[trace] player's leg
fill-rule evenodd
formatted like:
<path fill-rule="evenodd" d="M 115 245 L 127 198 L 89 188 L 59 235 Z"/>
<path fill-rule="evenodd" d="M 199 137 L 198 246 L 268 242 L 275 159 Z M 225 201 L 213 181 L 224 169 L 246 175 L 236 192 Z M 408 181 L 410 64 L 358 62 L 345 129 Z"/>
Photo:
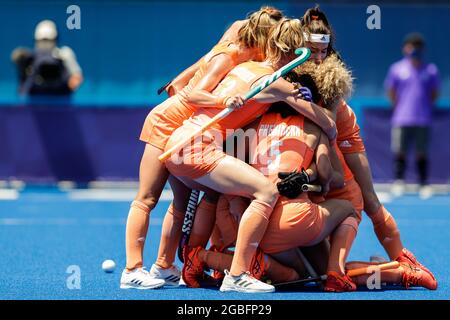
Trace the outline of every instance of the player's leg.
<path fill-rule="evenodd" d="M 219 282 L 224 276 L 223 270 L 228 269 L 231 265 L 232 256 L 228 255 L 215 255 L 215 253 L 220 253 L 227 252 L 227 246 L 235 242 L 237 231 L 237 222 L 232 219 L 230 212 L 230 201 L 231 197 L 225 195 L 221 195 L 218 200 L 216 210 L 211 214 L 215 214 L 215 221 L 213 229 L 210 239 L 211 246 L 208 251 L 197 249 L 205 247 L 201 245 L 192 246 L 191 241 L 189 246 L 185 246 L 183 249 L 184 258 L 186 262 L 183 267 L 183 278 L 188 287 L 201 287 L 205 281 L 204 268 L 203 262 L 214 271 L 212 273 L 212 278 Z M 197 227 L 197 220 L 194 225 L 193 229 Z M 200 258 L 195 255 L 200 254 Z M 197 218 L 198 212 L 195 217 Z"/>
<path fill-rule="evenodd" d="M 189 246 L 194 247 L 200 246 L 205 248 L 212 233 L 214 228 L 216 217 L 216 211 L 217 203 L 219 195 L 216 193 L 211 193 L 207 194 L 205 193 L 200 202 L 197 208 L 191 233 L 189 240 Z"/>
<path fill-rule="evenodd" d="M 258 279 L 265 278 L 269 279 L 274 283 L 293 281 L 298 280 L 300 277 L 298 273 L 293 268 L 283 265 L 275 259 L 268 255 L 264 254 L 261 250 L 257 250 L 257 251 L 251 262 L 251 274 Z M 233 255 L 229 253 L 223 253 L 205 249 L 201 247 L 192 248 L 186 245 L 185 250 L 186 261 L 190 261 L 198 270 L 198 273 L 203 272 L 206 267 L 222 273 L 231 267 Z M 190 287 L 198 288 L 202 286 L 202 279 L 198 276 L 191 276 L 185 278 L 186 284 Z"/>
<path fill-rule="evenodd" d="M 249 200 L 245 198 L 235 196 L 221 195 L 218 201 L 216 212 L 216 227 L 217 231 L 220 235 L 221 242 L 221 246 L 214 244 L 218 248 L 225 248 L 236 245 L 235 244 L 237 237 L 238 228 L 240 219 L 236 218 L 238 216 L 240 217 L 247 208 L 249 204 Z"/>
<path fill-rule="evenodd" d="M 182 232 L 182 228 L 187 204 L 191 190 L 178 180 L 172 176 L 169 176 L 169 180 L 174 196 L 173 200 L 169 206 L 163 220 L 160 242 L 159 245 L 158 256 L 150 271 L 150 275 L 155 278 L 165 280 L 165 285 L 174 286 L 178 286 L 181 275 L 180 271 L 174 264 L 175 258 Z"/>
<path fill-rule="evenodd" d="M 356 290 L 356 287 L 345 274 L 345 262 L 357 233 L 358 225 L 358 221 L 356 213 L 350 202 L 343 200 L 331 199 L 321 203 L 319 206 L 324 220 L 324 228 L 317 238 L 320 242 L 331 233 L 331 241 L 330 254 L 327 269 L 327 281 L 325 286 L 325 290 L 334 292 L 351 291 Z"/>
<path fill-rule="evenodd" d="M 243 162 L 230 156 L 225 156 L 211 172 L 197 179 L 197 182 L 217 191 L 221 193 L 241 196 L 253 199 L 242 217 L 239 227 L 235 253 L 230 271 L 230 276 L 235 278 L 246 273 L 250 268 L 250 263 L 263 236 L 267 226 L 269 218 L 278 197 L 276 187 L 265 177 L 260 172 Z M 261 286 L 261 290 L 274 290 L 272 286 Z M 259 283 L 254 283 L 256 288 Z"/>
<path fill-rule="evenodd" d="M 367 267 L 374 267 L 373 272 L 371 273 L 361 275 L 357 276 L 352 276 L 351 278 L 357 286 L 368 286 L 368 280 L 372 281 L 374 274 L 378 274 L 380 279 L 376 279 L 381 283 L 400 284 L 402 279 L 403 274 L 403 270 L 400 268 L 390 269 L 386 270 L 376 271 L 375 267 L 381 263 L 373 262 L 352 261 L 347 263 L 346 264 L 346 269 L 347 271 L 360 268 Z"/>
<path fill-rule="evenodd" d="M 345 154 L 345 159 L 361 189 L 364 201 L 364 210 L 372 221 L 375 233 L 381 244 L 385 249 L 391 259 L 394 260 L 399 256 L 404 247 L 400 238 L 400 233 L 394 218 L 383 205 L 382 205 L 377 196 L 373 186 L 372 176 L 368 159 L 366 153 L 353 153 L 349 154 Z"/>
<path fill-rule="evenodd" d="M 380 263 L 363 262 L 359 261 L 354 261 L 346 263 L 346 269 L 347 271 L 364 267 L 374 267 L 372 273 L 356 276 L 352 276 L 351 279 L 359 286 L 368 286 L 369 280 L 373 286 L 375 282 L 393 284 L 401 284 L 407 288 L 411 286 L 421 286 L 431 290 L 437 289 L 437 281 L 426 271 L 408 262 L 401 262 L 398 268 L 376 271 L 375 267 Z M 374 279 L 374 277 L 379 276 L 379 279 Z"/>
<path fill-rule="evenodd" d="M 143 252 L 149 224 L 151 210 L 156 206 L 169 174 L 164 165 L 158 160 L 158 156 L 163 152 L 161 150 L 147 143 L 141 161 L 139 173 L 139 191 L 134 201 L 132 202 L 128 216 L 126 228 L 126 268 L 122 274 L 121 283 L 121 288 L 154 288 L 164 285 L 164 281 L 157 279 L 152 279 L 146 271 L 142 269 L 143 263 Z"/>
<path fill-rule="evenodd" d="M 126 266 L 127 270 L 132 270 L 143 266 L 143 258 L 142 256 L 149 223 L 149 218 L 150 212 L 156 206 L 169 174 L 164 165 L 158 160 L 158 156 L 163 152 L 161 150 L 147 143 L 141 161 L 139 173 L 139 188 L 138 193 L 131 206 L 128 216 L 126 231 L 126 248 L 127 262 Z"/>
<path fill-rule="evenodd" d="M 427 271 L 434 277 L 430 271 L 426 267 L 419 263 L 411 252 L 404 248 L 401 238 L 399 229 L 394 218 L 388 210 L 382 205 L 377 196 L 373 186 L 372 177 L 369 162 L 366 153 L 353 153 L 349 154 L 345 154 L 345 159 L 361 189 L 364 200 L 364 209 L 371 220 L 374 228 L 374 231 L 380 243 L 385 249 L 391 260 L 406 261 L 416 264 L 416 266 Z"/>

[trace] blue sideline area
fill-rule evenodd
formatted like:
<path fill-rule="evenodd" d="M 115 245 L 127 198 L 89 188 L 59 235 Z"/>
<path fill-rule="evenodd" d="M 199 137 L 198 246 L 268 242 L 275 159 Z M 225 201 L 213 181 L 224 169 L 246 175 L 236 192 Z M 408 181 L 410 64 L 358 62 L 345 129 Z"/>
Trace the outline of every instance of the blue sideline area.
<path fill-rule="evenodd" d="M 393 287 L 372 291 L 367 289 L 352 293 L 335 294 L 318 292 L 315 288 L 307 288 L 300 292 L 278 292 L 270 294 L 254 294 L 222 293 L 216 289 L 163 288 L 155 291 L 119 290 L 120 273 L 125 264 L 125 224 L 130 201 L 120 201 L 120 196 L 115 196 L 115 201 L 95 200 L 96 192 L 76 191 L 62 192 L 55 189 L 26 189 L 7 200 L 0 201 L 0 268 L 15 271 L 0 273 L 0 299 L 125 299 L 170 300 L 174 299 L 203 300 L 237 299 L 241 300 L 264 299 L 277 300 L 300 299 L 390 300 L 441 299 L 447 300 L 450 296 L 449 260 L 450 220 L 447 209 L 450 205 L 450 196 L 436 196 L 424 202 L 411 195 L 394 199 L 385 205 L 394 215 L 400 228 L 403 242 L 428 267 L 434 272 L 439 282 L 438 291 L 431 291 L 421 288 L 406 289 Z M 374 235 L 370 222 L 365 215 L 360 226 L 357 238 L 348 260 L 367 260 L 374 254 L 386 256 Z M 162 200 L 153 212 L 145 252 L 145 263 L 149 268 L 156 258 L 163 215 L 170 203 Z M 65 272 L 70 265 L 80 266 L 81 274 L 81 290 L 69 290 L 66 283 L 71 274 Z M 101 265 L 105 259 L 113 259 L 118 265 L 114 273 L 109 274 L 102 272 Z"/>

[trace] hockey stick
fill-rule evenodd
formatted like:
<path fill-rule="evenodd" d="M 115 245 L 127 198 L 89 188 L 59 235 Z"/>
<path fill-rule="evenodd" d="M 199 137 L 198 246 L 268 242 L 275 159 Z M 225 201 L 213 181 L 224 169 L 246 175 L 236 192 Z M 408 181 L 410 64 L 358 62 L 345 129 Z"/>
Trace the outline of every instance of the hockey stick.
<path fill-rule="evenodd" d="M 347 271 L 347 276 L 353 277 L 371 273 L 378 269 L 379 271 L 398 268 L 400 264 L 396 261 L 385 263 L 376 265 L 372 265 L 365 267 L 354 269 Z M 304 284 L 312 282 L 316 282 L 323 281 L 327 279 L 327 275 L 322 275 L 320 276 L 307 278 L 293 281 L 274 284 L 275 287 L 280 287 Z"/>
<path fill-rule="evenodd" d="M 302 187 L 302 191 L 305 192 L 320 192 L 322 191 L 322 187 L 323 186 L 319 185 L 303 184 Z"/>
<path fill-rule="evenodd" d="M 200 191 L 193 189 L 191 192 L 190 196 L 186 210 L 182 230 L 182 236 L 179 243 L 178 248 L 178 257 L 181 262 L 184 262 L 183 253 L 183 247 L 188 243 L 191 231 L 193 226 L 195 215 L 197 208 Z"/>
<path fill-rule="evenodd" d="M 159 95 L 164 91 L 165 91 L 167 87 L 171 84 L 172 81 L 170 81 L 164 85 L 157 90 L 157 94 Z"/>
<path fill-rule="evenodd" d="M 310 54 L 310 50 L 307 48 L 299 48 L 294 52 L 300 57 L 298 57 L 275 72 L 271 75 L 264 81 L 260 84 L 251 90 L 244 96 L 244 102 L 250 99 L 259 93 L 281 77 L 285 75 L 293 69 L 303 63 L 309 58 Z M 172 153 L 177 152 L 188 143 L 190 142 L 192 138 L 197 136 L 201 134 L 219 121 L 224 118 L 229 114 L 235 110 L 230 108 L 225 108 L 201 127 L 166 151 L 157 158 L 161 161 L 164 161 L 171 156 Z"/>

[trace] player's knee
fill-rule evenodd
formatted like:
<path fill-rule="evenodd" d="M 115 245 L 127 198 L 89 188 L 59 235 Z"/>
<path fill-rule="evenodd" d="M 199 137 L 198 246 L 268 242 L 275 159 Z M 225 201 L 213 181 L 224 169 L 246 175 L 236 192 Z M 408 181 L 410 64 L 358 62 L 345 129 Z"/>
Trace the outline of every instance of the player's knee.
<path fill-rule="evenodd" d="M 138 201 L 145 204 L 151 210 L 153 210 L 155 207 L 159 199 L 160 198 L 153 196 L 155 195 L 138 195 L 135 199 L 135 201 Z"/>
<path fill-rule="evenodd" d="M 276 186 L 272 184 L 269 180 L 268 180 L 261 184 L 259 189 L 254 195 L 255 199 L 267 203 L 271 205 L 275 204 L 277 200 L 279 195 Z"/>
<path fill-rule="evenodd" d="M 358 229 L 358 220 L 356 212 L 348 216 L 342 223 L 344 225 L 345 225 L 352 227 L 357 233 Z"/>

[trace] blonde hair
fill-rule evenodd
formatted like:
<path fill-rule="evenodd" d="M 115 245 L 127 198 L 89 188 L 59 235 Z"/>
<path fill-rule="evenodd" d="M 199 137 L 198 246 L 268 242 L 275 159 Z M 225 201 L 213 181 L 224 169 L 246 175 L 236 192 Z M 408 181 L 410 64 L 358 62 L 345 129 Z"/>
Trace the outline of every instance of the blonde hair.
<path fill-rule="evenodd" d="M 238 33 L 238 42 L 249 48 L 259 48 L 263 53 L 266 51 L 267 41 L 271 28 L 279 22 L 283 17 L 283 15 L 281 11 L 273 7 L 265 6 L 266 7 L 261 7 L 261 9 L 248 15 L 247 20 L 239 30 Z"/>
<path fill-rule="evenodd" d="M 268 41 L 268 45 L 266 53 L 267 58 L 274 63 L 279 62 L 283 56 L 289 54 L 293 54 L 297 48 L 304 46 L 304 41 L 303 34 L 300 23 L 300 20 L 296 19 L 287 19 L 285 18 L 272 28 Z"/>
<path fill-rule="evenodd" d="M 333 109 L 338 106 L 338 105 L 342 99 L 347 99 L 351 94 L 353 90 L 353 79 L 351 72 L 337 55 L 333 54 L 325 59 L 322 63 L 318 65 L 311 61 L 306 62 L 295 69 L 295 73 L 299 76 L 307 74 L 311 76 L 317 88 L 318 93 L 321 99 L 322 106 L 328 109 Z"/>

